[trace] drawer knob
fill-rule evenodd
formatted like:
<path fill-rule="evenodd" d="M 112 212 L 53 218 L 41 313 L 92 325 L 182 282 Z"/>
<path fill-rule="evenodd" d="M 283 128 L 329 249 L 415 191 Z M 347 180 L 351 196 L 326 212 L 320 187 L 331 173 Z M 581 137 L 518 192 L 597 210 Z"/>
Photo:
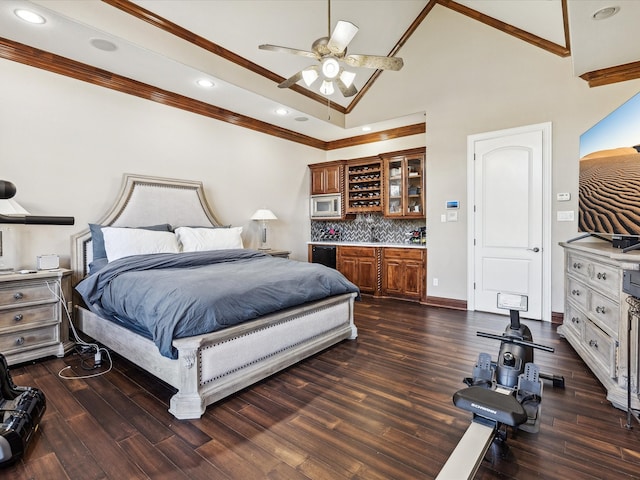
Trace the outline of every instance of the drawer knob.
<path fill-rule="evenodd" d="M 15 342 L 16 345 L 19 346 L 23 345 L 25 341 L 24 337 L 18 337 Z"/>
<path fill-rule="evenodd" d="M 24 296 L 22 292 L 18 292 L 13 295 L 15 296 L 13 296 L 15 300 L 19 300 L 23 298 Z"/>
<path fill-rule="evenodd" d="M 14 320 L 17 322 L 18 322 L 24 319 L 23 314 L 17 314 L 14 316 Z"/>
<path fill-rule="evenodd" d="M 590 346 L 596 348 L 596 349 L 598 348 L 598 344 L 596 340 L 590 340 L 589 343 Z"/>
<path fill-rule="evenodd" d="M 580 295 L 580 291 L 577 289 L 575 289 L 571 291 L 572 295 L 578 296 Z"/>
<path fill-rule="evenodd" d="M 606 280 L 606 273 L 600 273 L 600 271 L 597 275 L 597 278 L 602 280 Z"/>
<path fill-rule="evenodd" d="M 580 269 L 582 268 L 582 264 L 578 262 L 574 262 L 573 264 L 573 268 L 576 269 Z"/>
<path fill-rule="evenodd" d="M 580 321 L 579 317 L 572 317 L 571 320 L 572 322 L 577 324 L 581 322 Z"/>
<path fill-rule="evenodd" d="M 601 314 L 605 314 L 605 307 L 603 306 L 597 306 L 595 310 L 597 314 L 598 313 Z"/>

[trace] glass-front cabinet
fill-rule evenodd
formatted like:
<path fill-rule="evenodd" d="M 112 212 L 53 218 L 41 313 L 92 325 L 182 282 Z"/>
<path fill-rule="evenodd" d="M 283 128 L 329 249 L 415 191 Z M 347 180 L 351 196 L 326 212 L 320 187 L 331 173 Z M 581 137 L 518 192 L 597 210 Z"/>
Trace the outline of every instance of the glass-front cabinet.
<path fill-rule="evenodd" d="M 425 217 L 424 188 L 425 183 L 424 168 L 424 150 L 416 153 L 389 156 L 384 158 L 383 176 L 384 182 L 384 215 L 390 217 Z"/>

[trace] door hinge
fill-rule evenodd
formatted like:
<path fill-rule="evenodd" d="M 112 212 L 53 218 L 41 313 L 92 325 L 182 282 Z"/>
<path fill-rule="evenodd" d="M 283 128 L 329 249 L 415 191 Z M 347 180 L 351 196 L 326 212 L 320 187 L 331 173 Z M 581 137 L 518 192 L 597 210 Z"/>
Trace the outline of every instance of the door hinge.
<path fill-rule="evenodd" d="M 476 282 L 473 282 L 473 288 L 475 291 L 476 287 Z"/>

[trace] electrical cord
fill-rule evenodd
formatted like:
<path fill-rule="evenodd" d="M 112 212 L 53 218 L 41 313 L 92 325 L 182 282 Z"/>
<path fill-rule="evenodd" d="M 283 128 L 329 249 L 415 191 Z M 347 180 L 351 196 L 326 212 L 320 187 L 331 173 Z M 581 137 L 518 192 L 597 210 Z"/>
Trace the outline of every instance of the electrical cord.
<path fill-rule="evenodd" d="M 88 343 L 79 336 L 71 317 L 60 281 L 56 280 L 54 283 L 58 289 L 53 289 L 47 280 L 46 284 L 48 289 L 56 298 L 61 303 L 76 342 L 76 352 L 80 357 L 82 370 L 93 370 L 102 366 L 103 352 L 108 360 L 109 365 L 107 370 L 88 375 L 64 375 L 63 372 L 72 368 L 70 365 L 63 368 L 58 372 L 58 376 L 63 379 L 85 379 L 92 378 L 103 375 L 111 371 L 113 367 L 113 362 L 109 351 L 105 348 L 100 346 L 96 343 Z M 86 359 L 82 355 L 88 352 L 93 352 L 93 356 L 94 360 L 93 365 L 88 364 Z"/>

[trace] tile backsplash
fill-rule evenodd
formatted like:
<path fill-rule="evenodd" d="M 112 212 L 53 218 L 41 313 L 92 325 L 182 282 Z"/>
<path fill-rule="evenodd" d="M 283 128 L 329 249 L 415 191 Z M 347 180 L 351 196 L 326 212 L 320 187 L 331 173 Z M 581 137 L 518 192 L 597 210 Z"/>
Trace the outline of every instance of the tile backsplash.
<path fill-rule="evenodd" d="M 370 214 L 358 214 L 354 220 L 330 221 L 311 220 L 311 241 L 325 241 L 332 240 L 346 242 L 375 242 L 401 244 L 410 243 L 409 239 L 413 236 L 413 232 L 426 226 L 425 219 L 406 219 L 400 220 L 387 218 L 380 214 L 374 213 Z"/>

